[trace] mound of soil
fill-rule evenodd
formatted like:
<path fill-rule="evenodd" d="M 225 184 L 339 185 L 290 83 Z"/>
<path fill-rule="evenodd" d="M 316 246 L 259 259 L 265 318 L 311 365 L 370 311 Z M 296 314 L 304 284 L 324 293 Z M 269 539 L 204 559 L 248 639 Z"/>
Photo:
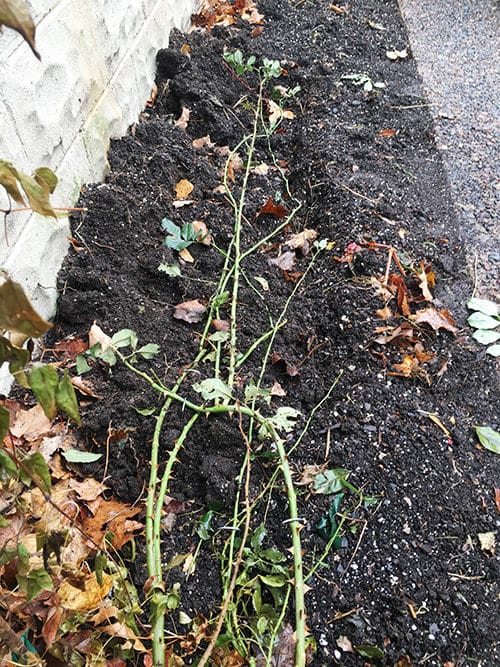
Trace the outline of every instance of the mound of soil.
<path fill-rule="evenodd" d="M 288 227 L 246 260 L 239 302 L 238 348 L 243 352 L 280 311 L 312 258 L 297 251 L 295 265 L 286 271 L 271 263 L 292 233 L 311 228 L 330 243 L 308 271 L 287 312 L 287 323 L 275 339 L 263 386 L 278 382 L 286 396 L 272 396 L 272 407 L 293 406 L 307 419 L 340 374 L 330 398 L 319 406 L 303 439 L 290 458 L 298 482 L 313 465 L 350 470 L 349 482 L 379 502 L 350 512 L 342 542 L 308 581 L 307 621 L 317 643 L 312 665 L 461 665 L 494 665 L 498 659 L 495 606 L 499 568 L 492 551 L 483 552 L 477 534 L 495 531 L 495 454 L 479 447 L 472 425 L 495 426 L 494 365 L 465 330 L 465 303 L 472 290 L 431 121 L 411 53 L 392 61 L 385 52 L 409 48 L 396 0 L 365 0 L 341 7 L 327 2 L 261 0 L 262 28 L 246 21 L 172 36 L 169 48 L 158 53 L 158 98 L 125 137 L 112 143 L 106 182 L 85 187 L 78 205 L 89 209 L 72 220 L 74 242 L 60 275 L 55 337 L 86 334 L 94 321 L 109 335 L 124 327 L 137 331 L 141 344 L 155 342 L 162 350 L 152 367 L 168 386 L 194 357 L 203 323 L 190 324 L 172 317 L 175 305 L 190 300 L 210 301 L 224 257 L 212 247 L 191 245 L 194 263 L 181 263 L 181 277 L 171 277 L 157 269 L 179 259 L 164 243 L 163 217 L 179 224 L 203 219 L 219 248 L 226 248 L 233 232 L 233 211 L 220 187 L 226 154 L 250 131 L 257 84 L 255 75 L 238 77 L 223 61 L 223 52 L 240 49 L 246 57 L 279 59 L 283 71 L 278 83 L 301 91 L 286 105 L 296 118 L 285 119 L 270 141 L 277 164 L 285 171 L 293 197 L 303 204 Z M 181 452 L 169 494 L 190 508 L 164 536 L 165 560 L 196 547 L 195 523 L 209 507 L 217 509 L 219 526 L 228 521 L 245 448 L 236 419 L 214 418 L 199 421 Z M 110 424 L 123 433 L 109 450 L 110 483 L 118 497 L 138 499 L 146 484 L 154 419 L 136 413 L 161 403 L 149 386 L 120 365 L 110 369 L 97 363 L 89 377 L 105 398 L 82 405 L 83 435 L 91 448 L 105 445 Z M 280 223 L 277 215 L 259 213 L 269 197 L 289 211 L 294 207 L 270 159 L 266 140 L 256 145 L 256 163 L 269 165 L 250 175 L 243 225 L 244 248 L 253 246 Z M 194 575 L 187 580 L 180 570 L 169 571 L 169 583 L 181 581 L 181 608 L 187 613 L 209 615 L 221 601 L 218 562 L 208 540 L 202 547 Z M 315 527 L 331 506 L 332 496 L 305 492 L 298 495 L 306 573 L 327 544 Z M 287 505 L 280 482 L 255 518 L 255 528 L 266 510 L 266 544 L 285 552 L 290 545 Z M 385 271 L 391 246 L 402 263 L 435 276 L 434 302 L 424 303 L 417 276 L 393 263 L 389 271 L 398 294 L 389 303 L 393 316 L 383 321 L 379 278 Z M 260 450 L 255 453 L 250 491 L 256 496 L 275 470 Z M 161 438 L 166 452 L 186 421 L 184 411 L 174 408 Z M 449 324 L 439 328 L 412 321 L 410 315 L 429 307 Z M 240 382 L 258 378 L 263 346 L 248 358 Z M 194 185 L 189 204 L 177 208 L 174 188 L 184 178 Z M 377 661 L 351 650 L 350 644 L 378 646 L 385 656 Z M 142 546 L 133 569 L 138 588 L 146 579 Z M 380 339 L 383 326 L 404 327 L 395 341 Z M 241 165 L 229 186 L 239 193 L 243 171 Z M 189 109 L 187 124 L 175 122 Z M 210 370 L 200 367 L 196 381 Z M 192 142 L 209 134 L 210 142 Z"/>

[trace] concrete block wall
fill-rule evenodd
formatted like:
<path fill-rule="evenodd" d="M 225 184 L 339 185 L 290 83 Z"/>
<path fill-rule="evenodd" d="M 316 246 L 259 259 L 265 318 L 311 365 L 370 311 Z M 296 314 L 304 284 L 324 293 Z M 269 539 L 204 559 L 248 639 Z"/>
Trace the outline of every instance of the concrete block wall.
<path fill-rule="evenodd" d="M 186 29 L 197 0 L 35 0 L 26 0 L 37 27 L 36 44 L 42 58 L 39 63 L 19 34 L 5 28 L 0 37 L 0 159 L 11 161 L 20 170 L 30 174 L 38 166 L 48 166 L 56 172 L 60 182 L 51 200 L 55 207 L 74 206 L 82 183 L 101 181 L 107 168 L 106 155 L 110 139 L 122 136 L 138 116 L 150 94 L 154 80 L 156 51 L 167 46 L 170 28 Z M 56 299 L 56 276 L 67 248 L 69 228 L 66 217 L 57 220 L 23 212 L 9 215 L 5 227 L 0 230 L 0 266 L 22 285 L 39 313 L 48 319 L 54 314 Z M 0 187 L 0 208 L 6 208 L 7 200 Z"/>

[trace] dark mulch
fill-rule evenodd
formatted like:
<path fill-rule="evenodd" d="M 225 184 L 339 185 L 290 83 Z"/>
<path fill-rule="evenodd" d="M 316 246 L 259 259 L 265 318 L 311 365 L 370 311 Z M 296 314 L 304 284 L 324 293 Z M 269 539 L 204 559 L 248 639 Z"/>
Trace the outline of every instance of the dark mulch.
<path fill-rule="evenodd" d="M 476 534 L 493 531 L 499 515 L 494 500 L 496 455 L 478 447 L 473 424 L 496 426 L 494 365 L 463 328 L 458 334 L 422 327 L 423 346 L 436 357 L 422 366 L 430 378 L 390 376 L 405 351 L 369 344 L 381 322 L 375 311 L 384 305 L 369 281 L 386 270 L 387 250 L 364 248 L 351 265 L 336 261 L 349 241 L 391 244 L 416 264 L 429 263 L 436 275 L 433 307 L 448 309 L 461 327 L 465 327 L 465 303 L 472 290 L 429 115 L 412 55 L 395 62 L 387 58 L 386 50 L 409 48 L 396 0 L 357 0 L 340 15 L 325 1 L 262 0 L 258 5 L 266 20 L 261 35 L 250 35 L 255 26 L 242 22 L 207 33 L 173 34 L 169 48 L 158 55 L 158 100 L 123 139 L 112 143 L 106 182 L 85 187 L 79 204 L 89 211 L 73 221 L 73 233 L 84 249 L 70 252 L 61 273 L 56 335 L 84 334 L 95 320 L 109 334 L 126 327 L 137 331 L 142 341 L 161 345 L 161 361 L 154 362 L 157 372 L 170 380 L 193 356 L 200 327 L 173 319 L 173 305 L 189 299 L 209 299 L 222 260 L 213 248 L 193 247 L 194 264 L 183 267 L 184 278 L 170 278 L 157 270 L 160 263 L 172 263 L 174 254 L 162 244 L 161 219 L 167 217 L 177 222 L 205 220 L 220 248 L 228 245 L 233 216 L 224 195 L 215 193 L 224 159 L 211 148 L 193 149 L 192 140 L 209 134 L 216 147 L 235 146 L 249 126 L 254 93 L 231 73 L 221 59 L 225 49 L 279 60 L 287 72 L 279 83 L 302 88 L 292 107 L 297 117 L 272 138 L 276 158 L 284 162 L 294 196 L 304 203 L 289 232 L 311 227 L 336 245 L 315 263 L 288 312 L 288 321 L 272 349 L 301 373 L 290 378 L 283 363 L 268 367 L 265 386 L 278 379 L 287 397 L 273 399 L 273 406 L 291 405 L 307 416 L 342 371 L 332 397 L 320 409 L 291 463 L 297 471 L 317 462 L 351 470 L 351 482 L 382 502 L 357 514 L 357 530 L 345 533 L 342 545 L 310 581 L 306 600 L 310 627 L 318 646 L 313 665 L 363 665 L 370 660 L 338 648 L 337 641 L 344 634 L 352 643 L 379 646 L 385 653 L 379 664 L 394 665 L 402 655 L 426 665 L 496 665 L 499 630 L 495 610 L 499 562 L 482 551 Z M 125 500 L 138 498 L 146 480 L 153 421 L 135 412 L 159 401 L 145 384 L 118 366 L 110 372 L 100 366 L 90 376 L 105 398 L 82 406 L 84 433 L 90 446 L 105 443 L 109 425 L 131 430 L 110 449 L 109 473 L 114 491 Z M 214 502 L 226 522 L 244 449 L 236 420 L 200 420 L 181 456 L 170 495 L 192 501 L 196 519 Z M 257 253 L 244 265 L 248 278 L 264 277 L 270 286 L 264 301 L 245 285 L 240 295 L 240 343 L 242 351 L 280 309 L 293 288 L 280 270 L 269 265 L 267 254 Z M 208 544 L 202 550 L 195 575 L 181 584 L 182 609 L 207 615 L 219 602 L 218 562 Z M 280 185 L 275 172 L 251 177 L 244 226 L 245 244 L 252 244 L 277 222 L 272 217 L 255 214 Z M 305 563 L 310 564 L 326 544 L 314 529 L 332 498 L 302 494 L 299 498 Z M 290 546 L 285 496 L 277 488 L 267 516 L 268 541 L 283 551 Z M 165 558 L 189 551 L 197 543 L 192 515 L 164 536 Z M 193 183 L 192 205 L 175 210 L 173 188 L 184 177 Z M 387 85 L 380 93 L 369 93 L 341 76 L 361 72 Z M 185 422 L 183 411 L 175 409 L 162 438 L 167 449 Z M 271 474 L 264 460 L 255 461 L 253 485 L 255 491 Z M 186 130 L 171 123 L 185 106 L 191 112 Z M 256 352 L 245 367 L 247 377 L 257 377 L 260 357 Z M 133 572 L 138 586 L 147 578 L 139 555 Z M 435 412 L 452 434 L 449 438 L 427 415 Z M 270 161 L 264 143 L 257 145 L 260 159 Z M 303 271 L 310 259 L 300 258 L 294 270 Z M 184 578 L 177 570 L 169 574 L 169 583 Z M 189 55 L 179 55 L 184 43 L 190 45 Z"/>

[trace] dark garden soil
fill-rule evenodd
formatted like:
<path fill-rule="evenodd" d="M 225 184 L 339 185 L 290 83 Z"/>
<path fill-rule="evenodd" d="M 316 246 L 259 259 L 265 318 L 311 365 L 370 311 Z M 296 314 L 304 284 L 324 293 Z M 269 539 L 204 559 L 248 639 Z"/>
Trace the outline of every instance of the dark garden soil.
<path fill-rule="evenodd" d="M 313 256 L 297 253 L 295 265 L 286 272 L 269 261 L 285 250 L 289 235 L 311 228 L 331 243 L 311 266 L 287 312 L 287 323 L 275 338 L 263 385 L 270 388 L 276 379 L 287 395 L 272 397 L 271 409 L 290 405 L 303 415 L 298 430 L 341 373 L 331 396 L 316 412 L 303 440 L 289 458 L 299 483 L 307 465 L 350 470 L 349 482 L 380 502 L 351 512 L 340 545 L 308 581 L 307 622 L 318 646 L 311 665 L 492 665 L 498 664 L 498 564 L 493 551 L 483 550 L 477 534 L 493 532 L 499 516 L 493 488 L 498 487 L 496 455 L 480 447 L 472 425 L 497 426 L 495 364 L 472 339 L 466 324 L 466 300 L 473 290 L 433 133 L 433 128 L 411 53 L 393 62 L 385 51 L 409 47 L 396 0 L 353 0 L 339 12 L 326 0 L 260 0 L 264 29 L 239 18 L 235 25 L 172 35 L 169 48 L 158 53 L 158 98 L 125 137 L 112 143 L 106 181 L 84 187 L 79 204 L 89 210 L 72 219 L 74 244 L 60 274 L 55 336 L 86 335 L 94 320 L 109 335 L 125 327 L 137 331 L 141 343 L 159 343 L 162 355 L 150 364 L 168 386 L 195 356 L 202 326 L 173 318 L 175 304 L 196 299 L 208 304 L 224 260 L 214 247 L 191 245 L 194 263 L 181 263 L 181 277 L 170 277 L 157 268 L 178 259 L 163 243 L 162 218 L 181 223 L 204 220 L 219 248 L 227 247 L 233 228 L 233 211 L 220 187 L 227 146 L 233 148 L 251 128 L 256 77 L 238 78 L 223 61 L 224 50 L 279 60 L 284 71 L 279 84 L 302 91 L 285 105 L 296 117 L 284 120 L 270 143 L 301 208 L 285 229 L 245 261 L 239 304 L 238 346 L 241 352 L 269 328 L 269 319 L 277 316 Z M 228 523 L 245 448 L 236 418 L 200 418 L 179 457 L 169 495 L 190 505 L 163 539 L 165 560 L 197 547 L 196 522 L 210 508 L 217 508 L 216 528 Z M 104 398 L 82 400 L 83 434 L 90 449 L 104 452 L 110 426 L 122 431 L 109 449 L 109 482 L 117 496 L 130 501 L 144 495 L 154 419 L 137 414 L 162 402 L 147 384 L 119 365 L 110 369 L 98 363 L 87 376 Z M 293 205 L 283 188 L 265 141 L 259 140 L 256 163 L 271 165 L 267 173 L 251 173 L 243 225 L 243 248 L 254 245 L 282 221 L 277 216 L 258 212 L 270 197 L 291 212 Z M 181 569 L 169 570 L 167 583 L 181 582 L 181 607 L 188 615 L 210 615 L 220 603 L 219 563 L 209 540 L 202 545 L 195 572 L 187 581 Z M 374 287 L 385 272 L 389 250 L 393 245 L 402 264 L 435 273 L 434 302 L 424 302 L 416 277 L 405 275 L 409 304 L 403 303 L 403 290 L 388 303 L 393 315 L 387 322 L 376 314 L 386 303 Z M 331 505 L 332 495 L 311 494 L 305 485 L 298 495 L 306 573 L 327 544 L 315 526 Z M 279 481 L 268 504 L 257 512 L 254 529 L 266 511 L 266 543 L 286 553 L 290 543 L 286 496 Z M 448 310 L 457 323 L 457 333 L 410 320 L 409 314 L 428 308 Z M 253 462 L 251 492 L 255 498 L 277 465 L 259 449 Z M 186 421 L 186 412 L 174 407 L 161 440 L 167 451 Z M 241 368 L 240 384 L 257 379 L 264 351 L 262 344 Z M 182 178 L 192 182 L 191 204 L 175 208 L 175 187 Z M 377 327 L 403 325 L 403 332 L 391 342 L 375 342 Z M 354 645 L 378 646 L 385 654 L 378 662 L 350 649 L 344 635 Z M 370 92 L 343 75 L 364 74 L 387 87 Z M 140 544 L 132 575 L 139 589 L 147 578 Z M 243 170 L 236 165 L 232 190 L 239 194 Z M 186 128 L 174 123 L 184 108 L 190 111 Z M 207 363 L 193 373 L 195 382 L 211 373 Z M 348 510 L 356 496 L 347 492 L 341 509 Z M 208 135 L 211 142 L 195 148 L 192 141 Z M 394 284 L 401 274 L 394 261 L 390 270 Z M 222 529 L 213 540 L 216 548 L 226 535 Z M 199 401 L 186 382 L 185 396 Z M 414 366 L 406 378 L 403 362 Z M 352 242 L 352 258 L 343 251 Z"/>

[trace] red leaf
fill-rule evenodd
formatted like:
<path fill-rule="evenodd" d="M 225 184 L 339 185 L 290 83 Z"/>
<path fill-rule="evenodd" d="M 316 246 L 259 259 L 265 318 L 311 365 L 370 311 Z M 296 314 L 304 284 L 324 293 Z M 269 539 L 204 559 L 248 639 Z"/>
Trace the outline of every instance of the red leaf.
<path fill-rule="evenodd" d="M 288 213 L 287 209 L 284 206 L 275 204 L 272 198 L 268 198 L 267 202 L 261 207 L 256 217 L 267 214 L 272 215 L 278 218 L 278 219 L 282 219 L 286 217 Z"/>

